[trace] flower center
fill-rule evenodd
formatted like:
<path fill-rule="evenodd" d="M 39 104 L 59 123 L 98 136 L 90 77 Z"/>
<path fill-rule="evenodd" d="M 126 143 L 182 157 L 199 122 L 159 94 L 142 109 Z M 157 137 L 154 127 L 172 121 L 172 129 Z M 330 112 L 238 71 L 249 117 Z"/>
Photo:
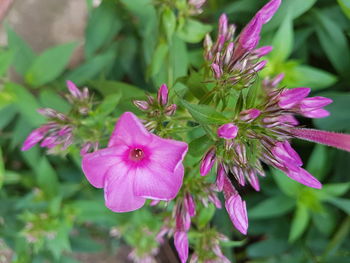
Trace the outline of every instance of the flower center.
<path fill-rule="evenodd" d="M 143 159 L 144 158 L 144 154 L 143 150 L 139 148 L 134 148 L 136 149 L 131 150 L 129 155 L 131 160 L 135 161 L 139 161 Z"/>

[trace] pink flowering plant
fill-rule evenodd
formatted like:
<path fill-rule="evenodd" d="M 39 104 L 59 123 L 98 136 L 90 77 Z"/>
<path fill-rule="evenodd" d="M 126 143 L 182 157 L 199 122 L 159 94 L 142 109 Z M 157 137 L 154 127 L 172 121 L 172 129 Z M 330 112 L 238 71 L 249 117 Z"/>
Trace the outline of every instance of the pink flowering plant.
<path fill-rule="evenodd" d="M 293 50 L 293 19 L 297 17 L 297 6 L 285 0 L 273 0 L 257 3 L 248 23 L 231 24 L 235 17 L 230 10 L 239 9 L 238 1 L 219 11 L 217 26 L 205 24 L 206 18 L 211 18 L 216 1 L 194 0 L 160 0 L 106 1 L 93 8 L 87 25 L 83 64 L 71 70 L 55 65 L 49 75 L 41 74 L 47 66 L 43 61 L 57 59 L 57 65 L 63 61 L 64 53 L 71 54 L 75 46 L 70 44 L 46 51 L 31 62 L 12 64 L 29 88 L 4 80 L 3 99 L 8 118 L 0 131 L 5 137 L 12 121 L 19 114 L 19 122 L 13 134 L 22 134 L 9 147 L 19 144 L 24 164 L 11 163 L 13 169 L 22 169 L 35 176 L 22 184 L 28 191 L 24 199 L 12 207 L 11 175 L 16 180 L 18 174 L 3 168 L 0 154 L 0 180 L 5 169 L 9 191 L 2 194 L 8 208 L 0 209 L 0 223 L 18 229 L 18 238 L 5 230 L 0 232 L 10 244 L 16 243 L 16 262 L 33 262 L 36 257 L 53 262 L 68 262 L 79 249 L 93 250 L 97 247 L 107 247 L 114 251 L 121 243 L 128 246 L 127 260 L 134 262 L 257 262 L 266 257 L 281 263 L 296 258 L 302 262 L 310 259 L 331 260 L 336 246 L 341 246 L 349 230 L 349 202 L 345 197 L 350 185 L 335 166 L 349 167 L 350 137 L 346 124 L 350 119 L 333 106 L 347 98 L 318 90 L 335 84 L 335 76 L 288 57 L 300 50 Z M 13 32 L 8 28 L 9 43 L 16 42 L 15 57 L 25 54 L 30 60 L 32 50 Z M 346 79 L 341 63 L 330 59 L 340 76 Z M 315 241 L 324 237 L 331 239 L 325 249 Z M 320 12 L 316 10 L 312 15 L 328 26 Z M 299 30 L 295 38 L 299 40 L 310 33 Z M 340 228 L 335 227 L 341 214 L 345 218 Z M 8 214 L 19 214 L 13 224 Z M 312 144 L 303 141 L 318 143 L 311 151 Z M 16 53 L 20 46 L 23 53 Z"/>

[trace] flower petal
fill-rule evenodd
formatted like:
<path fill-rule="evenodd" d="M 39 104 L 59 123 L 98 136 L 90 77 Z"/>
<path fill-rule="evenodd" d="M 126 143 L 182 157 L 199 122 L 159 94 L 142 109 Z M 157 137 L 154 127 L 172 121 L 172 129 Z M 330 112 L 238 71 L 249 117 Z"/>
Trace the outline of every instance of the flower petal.
<path fill-rule="evenodd" d="M 180 162 L 182 162 L 187 152 L 188 147 L 186 143 L 179 141 L 168 139 L 164 139 L 154 135 L 152 135 L 152 142 L 148 145 L 150 149 L 151 155 L 150 159 L 152 163 L 157 163 L 163 168 L 168 171 L 173 172 Z"/>
<path fill-rule="evenodd" d="M 105 203 L 106 207 L 115 212 L 128 212 L 136 210 L 142 207 L 145 203 L 145 199 L 134 195 L 133 186 L 135 177 L 134 170 L 129 170 L 123 163 L 119 163 L 119 164 L 112 167 L 108 170 L 105 177 L 104 190 Z"/>
<path fill-rule="evenodd" d="M 135 172 L 134 191 L 135 195 L 140 197 L 158 200 L 170 200 L 174 198 L 177 194 L 182 184 L 184 173 L 184 168 L 180 162 L 174 172 L 169 171 L 157 164 L 153 164 L 147 167 L 143 168 L 138 168 Z"/>
<path fill-rule="evenodd" d="M 93 153 L 85 154 L 82 160 L 82 169 L 87 179 L 94 187 L 99 188 L 104 187 L 104 178 L 106 173 L 111 166 L 115 165 L 120 161 L 120 157 L 123 152 L 127 150 L 127 146 L 123 145 L 119 145 L 116 147 L 112 147 L 99 150 Z"/>
<path fill-rule="evenodd" d="M 146 145 L 150 142 L 152 138 L 150 133 L 146 129 L 137 117 L 133 113 L 129 112 L 126 112 L 122 114 L 117 122 L 114 130 L 109 141 L 108 146 L 109 147 L 113 146 L 122 142 L 128 145 L 137 144 L 141 144 Z"/>

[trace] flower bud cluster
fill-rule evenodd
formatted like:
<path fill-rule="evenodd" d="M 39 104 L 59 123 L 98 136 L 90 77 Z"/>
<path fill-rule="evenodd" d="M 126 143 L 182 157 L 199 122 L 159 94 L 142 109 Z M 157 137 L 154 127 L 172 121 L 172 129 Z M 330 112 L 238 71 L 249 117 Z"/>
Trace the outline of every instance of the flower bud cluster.
<path fill-rule="evenodd" d="M 166 84 L 162 84 L 157 92 L 157 96 L 156 100 L 152 95 L 147 95 L 147 100 L 134 100 L 133 102 L 136 107 L 140 110 L 147 113 L 147 114 L 150 119 L 154 119 L 173 116 L 176 112 L 177 106 L 178 105 L 169 103 L 169 91 Z M 151 121 L 146 124 L 147 130 L 153 131 L 157 125 L 157 121 Z"/>
<path fill-rule="evenodd" d="M 272 0 L 264 6 L 254 17 L 241 32 L 239 36 L 234 41 L 234 36 L 236 29 L 235 25 L 229 24 L 226 14 L 221 15 L 219 22 L 217 39 L 214 44 L 209 34 L 205 36 L 204 45 L 205 52 L 204 55 L 205 59 L 210 66 L 215 79 L 222 84 L 227 84 L 234 85 L 236 89 L 242 89 L 251 86 L 255 79 L 256 73 L 264 68 L 266 64 L 266 60 L 260 61 L 258 60 L 272 51 L 272 46 L 265 46 L 260 48 L 256 48 L 260 39 L 260 33 L 263 25 L 269 21 L 278 8 L 281 2 L 280 0 Z"/>

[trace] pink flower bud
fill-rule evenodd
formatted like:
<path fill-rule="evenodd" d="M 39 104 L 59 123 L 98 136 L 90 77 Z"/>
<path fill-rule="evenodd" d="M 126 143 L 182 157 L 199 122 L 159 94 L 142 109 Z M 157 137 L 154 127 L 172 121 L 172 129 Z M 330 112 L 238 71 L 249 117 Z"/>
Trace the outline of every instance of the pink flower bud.
<path fill-rule="evenodd" d="M 285 74 L 284 73 L 280 73 L 282 74 L 278 74 L 273 80 L 272 78 L 271 85 L 272 87 L 276 87 L 283 79 L 285 76 Z"/>
<path fill-rule="evenodd" d="M 229 64 L 233 54 L 234 44 L 233 42 L 230 42 L 226 48 L 225 52 L 224 63 L 226 65 L 228 65 Z"/>
<path fill-rule="evenodd" d="M 261 112 L 260 110 L 254 108 L 252 109 L 245 110 L 241 112 L 240 113 L 239 118 L 240 120 L 248 122 L 248 123 L 254 120 L 258 117 L 260 116 Z"/>
<path fill-rule="evenodd" d="M 301 114 L 306 117 L 311 118 L 322 118 L 327 117 L 331 114 L 326 110 L 321 108 L 322 109 L 317 109 L 305 111 L 301 110 Z"/>
<path fill-rule="evenodd" d="M 309 88 L 301 88 L 286 89 L 282 91 L 280 95 L 279 96 L 279 100 L 278 104 L 281 108 L 285 109 L 289 109 L 293 107 L 293 106 L 297 104 L 306 97 L 310 93 L 311 89 Z"/>
<path fill-rule="evenodd" d="M 211 192 L 213 193 L 209 194 L 208 198 L 211 203 L 214 204 L 217 209 L 221 209 L 222 205 L 221 207 L 221 202 L 215 193 L 216 192 Z"/>
<path fill-rule="evenodd" d="M 264 46 L 260 48 L 254 50 L 254 55 L 255 55 L 260 58 L 261 57 L 262 57 L 266 55 L 272 51 L 273 47 L 271 46 Z"/>
<path fill-rule="evenodd" d="M 176 104 L 172 104 L 168 106 L 167 106 L 164 112 L 166 114 L 164 115 L 170 116 L 174 115 L 176 111 L 177 107 L 177 106 Z"/>
<path fill-rule="evenodd" d="M 134 105 L 139 109 L 142 111 L 145 111 L 149 109 L 149 103 L 147 101 L 141 100 L 133 100 Z"/>
<path fill-rule="evenodd" d="M 257 63 L 253 66 L 252 72 L 256 72 L 260 71 L 266 66 L 267 62 L 268 61 L 265 60 L 261 61 Z"/>
<path fill-rule="evenodd" d="M 160 105 L 165 106 L 168 102 L 168 89 L 166 85 L 167 84 L 162 84 L 158 91 L 158 95 L 157 96 L 158 102 Z"/>
<path fill-rule="evenodd" d="M 232 25 L 229 25 L 227 34 L 226 35 L 226 41 L 232 41 L 233 39 L 234 34 L 236 30 L 236 26 L 234 24 L 230 24 Z"/>
<path fill-rule="evenodd" d="M 258 11 L 257 15 L 259 15 L 263 23 L 265 24 L 270 21 L 270 20 L 278 9 L 281 3 L 281 0 L 272 0 L 269 2 L 260 9 L 260 11 Z"/>
<path fill-rule="evenodd" d="M 217 133 L 220 138 L 228 139 L 232 139 L 236 138 L 236 137 L 238 133 L 238 127 L 232 123 L 228 123 L 223 125 L 218 128 Z"/>
<path fill-rule="evenodd" d="M 211 148 L 204 156 L 202 159 L 200 166 L 200 172 L 201 176 L 204 176 L 208 174 L 213 166 L 216 160 L 215 153 L 215 148 Z"/>
<path fill-rule="evenodd" d="M 36 110 L 38 111 L 37 112 L 47 118 L 57 118 L 57 117 L 59 113 L 57 111 L 50 108 L 40 108 Z"/>
<path fill-rule="evenodd" d="M 296 181 L 309 187 L 320 189 L 322 188 L 322 184 L 314 177 L 308 172 L 302 168 L 300 167 L 299 166 L 297 170 L 288 170 L 285 172 L 287 176 Z"/>
<path fill-rule="evenodd" d="M 294 166 L 300 166 L 303 164 L 301 159 L 299 156 L 286 140 L 284 143 L 280 142 L 276 143 L 274 147 L 271 150 L 272 154 L 276 157 L 278 161 L 280 161 L 282 165 L 287 167 Z"/>
<path fill-rule="evenodd" d="M 242 200 L 239 194 L 235 194 L 226 199 L 225 204 L 226 209 L 235 228 L 245 235 L 247 234 L 248 224 L 248 219 L 247 214 L 246 205 L 245 201 Z"/>
<path fill-rule="evenodd" d="M 22 151 L 26 151 L 30 149 L 36 144 L 43 139 L 45 135 L 48 130 L 48 128 L 47 126 L 43 126 L 41 127 L 36 129 L 31 132 L 25 140 L 21 149 Z"/>
<path fill-rule="evenodd" d="M 309 109 L 312 109 L 324 107 L 328 105 L 333 102 L 331 99 L 324 97 L 316 96 L 318 97 L 311 97 L 303 99 L 300 103 L 300 109 L 306 111 Z"/>
<path fill-rule="evenodd" d="M 186 263 L 187 259 L 188 259 L 189 245 L 188 240 L 187 233 L 183 231 L 178 231 L 180 232 L 175 232 L 174 237 L 174 244 L 181 262 L 182 263 Z"/>
<path fill-rule="evenodd" d="M 260 191 L 260 186 L 259 181 L 256 175 L 254 169 L 253 171 L 252 169 L 248 171 L 247 177 L 250 184 L 254 189 L 256 191 Z"/>
<path fill-rule="evenodd" d="M 50 149 L 58 145 L 60 143 L 58 142 L 57 141 L 58 137 L 55 135 L 51 135 L 47 137 L 41 142 L 40 146 L 43 147 L 45 147 Z"/>
<path fill-rule="evenodd" d="M 222 73 L 222 71 L 219 65 L 218 64 L 212 63 L 211 66 L 213 72 L 216 79 L 219 79 L 221 77 Z"/>
<path fill-rule="evenodd" d="M 255 16 L 247 25 L 242 31 L 241 33 L 238 41 L 240 45 L 244 50 L 246 52 L 248 52 L 252 50 L 258 45 L 260 38 L 260 33 L 262 28 L 262 24 L 263 24 L 261 19 L 259 16 Z"/>
<path fill-rule="evenodd" d="M 192 195 L 188 194 L 187 193 L 185 198 L 184 202 L 185 200 L 185 205 L 188 212 L 191 217 L 195 216 L 196 208 L 195 202 L 194 201 Z"/>
<path fill-rule="evenodd" d="M 226 14 L 222 14 L 219 19 L 218 34 L 218 35 L 222 35 L 226 36 L 228 28 L 228 19 Z"/>
<path fill-rule="evenodd" d="M 78 98 L 78 99 L 82 97 L 82 93 L 80 91 L 72 81 L 68 80 L 67 83 L 66 81 L 67 87 L 69 91 L 72 95 L 74 98 Z"/>
<path fill-rule="evenodd" d="M 216 185 L 219 192 L 221 192 L 223 190 L 224 182 L 224 177 L 227 176 L 226 173 L 224 166 L 220 163 L 218 167 L 217 175 L 216 180 Z"/>

